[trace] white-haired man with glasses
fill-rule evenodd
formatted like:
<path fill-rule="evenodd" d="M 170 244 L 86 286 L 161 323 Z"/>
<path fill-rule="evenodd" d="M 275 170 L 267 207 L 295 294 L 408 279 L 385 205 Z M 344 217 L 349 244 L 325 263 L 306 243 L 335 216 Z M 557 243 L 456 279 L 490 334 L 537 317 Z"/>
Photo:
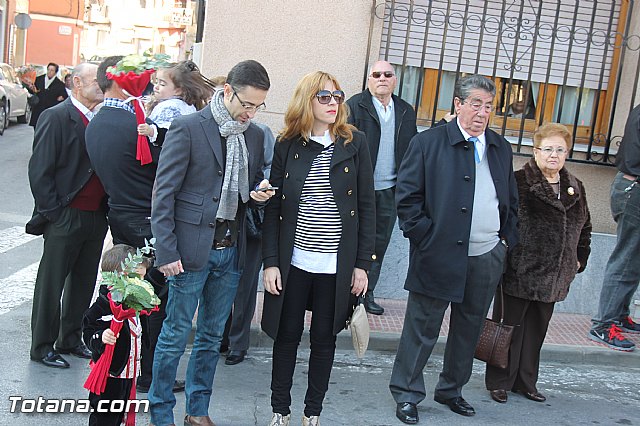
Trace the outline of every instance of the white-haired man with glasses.
<path fill-rule="evenodd" d="M 465 416 L 474 416 L 475 410 L 462 398 L 462 388 L 469 380 L 472 370 L 474 352 L 486 314 L 504 269 L 508 247 L 517 244 L 516 218 L 518 196 L 513 172 L 511 147 L 505 139 L 487 127 L 493 107 L 495 84 L 479 74 L 459 78 L 454 91 L 455 120 L 421 133 L 413 138 L 398 172 L 396 191 L 397 210 L 401 229 L 410 242 L 410 258 L 405 287 L 409 292 L 404 325 L 389 386 L 397 405 L 396 416 L 406 424 L 418 423 L 417 405 L 427 396 L 422 372 L 437 340 L 446 309 L 451 308 L 449 332 L 445 350 L 443 369 L 434 393 L 434 400 Z"/>
<path fill-rule="evenodd" d="M 151 225 L 156 241 L 156 266 L 167 278 L 169 289 L 166 318 L 159 336 L 154 358 L 153 377 L 149 393 L 151 421 L 156 425 L 174 424 L 173 409 L 176 402 L 172 389 L 179 361 L 184 352 L 192 327 L 193 317 L 198 306 L 198 324 L 186 376 L 186 410 L 185 425 L 214 425 L 208 413 L 213 381 L 225 324 L 230 312 L 245 259 L 246 243 L 245 223 L 247 206 L 267 201 L 275 192 L 269 189 L 269 181 L 263 178 L 263 131 L 250 121 L 263 107 L 270 85 L 269 77 L 263 66 L 256 61 L 248 60 L 236 64 L 228 74 L 224 88 L 215 92 L 209 105 L 197 113 L 177 118 L 167 133 L 160 157 L 152 206 Z"/>
<path fill-rule="evenodd" d="M 366 311 L 375 315 L 382 315 L 385 309 L 374 301 L 374 291 L 380 275 L 381 266 L 396 222 L 395 193 L 397 170 L 403 158 L 411 139 L 417 133 L 415 109 L 410 104 L 393 94 L 397 80 L 393 66 L 387 61 L 377 61 L 371 66 L 368 76 L 367 89 L 353 96 L 347 101 L 350 111 L 348 121 L 366 134 L 369 149 L 374 170 L 374 183 L 376 206 L 376 233 L 375 258 L 368 276 L 369 284 L 364 303 Z"/>

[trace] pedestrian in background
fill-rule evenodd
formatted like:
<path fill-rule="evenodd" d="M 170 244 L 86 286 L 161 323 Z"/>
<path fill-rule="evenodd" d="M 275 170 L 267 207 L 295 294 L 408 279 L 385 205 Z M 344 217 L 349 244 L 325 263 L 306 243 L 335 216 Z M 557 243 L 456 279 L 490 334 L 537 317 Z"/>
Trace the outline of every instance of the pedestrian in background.
<path fill-rule="evenodd" d="M 352 124 L 365 133 L 374 169 L 374 182 L 376 206 L 376 225 L 375 256 L 368 277 L 368 288 L 364 303 L 366 311 L 379 316 L 384 313 L 384 308 L 375 302 L 374 291 L 380 275 L 381 266 L 397 219 L 395 196 L 397 172 L 412 137 L 417 133 L 416 114 L 412 106 L 393 93 L 397 82 L 397 76 L 392 65 L 385 61 L 377 61 L 369 70 L 367 89 L 353 96 L 347 101 L 350 111 L 348 122 Z"/>
<path fill-rule="evenodd" d="M 274 340 L 271 388 L 271 404 L 274 412 L 269 426 L 287 426 L 290 420 L 291 389 L 298 348 L 304 326 L 305 310 L 313 311 L 311 329 L 311 348 L 303 426 L 318 425 L 334 359 L 336 336 L 344 327 L 349 316 L 352 296 L 364 294 L 367 288 L 367 273 L 373 259 L 375 232 L 375 204 L 372 166 L 365 136 L 346 122 L 348 111 L 344 102 L 345 96 L 337 80 L 332 75 L 320 71 L 305 75 L 298 83 L 285 115 L 285 127 L 276 143 L 271 173 L 271 183 L 277 188 L 276 195 L 267 206 L 263 231 L 263 281 L 265 289 L 262 328 Z"/>
<path fill-rule="evenodd" d="M 57 76 L 59 68 L 58 64 L 51 62 L 47 66 L 46 74 L 36 77 L 34 84 L 35 88 L 35 94 L 39 100 L 33 107 L 29 125 L 35 127 L 42 112 L 47 109 L 65 100 L 68 96 L 65 85 Z"/>
<path fill-rule="evenodd" d="M 515 326 L 509 350 L 509 362 L 507 368 L 503 369 L 487 364 L 485 382 L 492 398 L 499 403 L 507 403 L 507 391 L 521 392 L 528 399 L 542 403 L 547 399 L 537 388 L 540 353 L 554 308 L 555 303 L 565 299 L 576 273 L 584 272 L 590 252 L 591 228 L 590 216 L 583 184 L 564 167 L 571 143 L 571 134 L 563 124 L 547 123 L 540 127 L 534 134 L 533 158 L 515 173 L 519 196 L 518 227 L 520 242 L 509 254 L 506 272 L 502 280 L 503 302 L 499 288 L 494 300 L 493 319 L 499 321 L 504 309 L 504 323 Z"/>
<path fill-rule="evenodd" d="M 637 257 L 640 252 L 640 106 L 636 106 L 630 113 L 625 126 L 624 135 L 616 157 L 617 174 L 611 186 L 610 196 L 613 218 L 617 225 L 617 236 L 616 245 L 607 263 L 599 301 L 598 315 L 592 320 L 593 324 L 588 336 L 593 340 L 614 350 L 631 351 L 635 350 L 635 344 L 621 333 L 640 333 L 640 324 L 634 322 L 630 315 L 630 306 L 640 281 L 640 262 Z"/>
<path fill-rule="evenodd" d="M 423 132 L 413 138 L 398 173 L 396 197 L 400 227 L 410 243 L 409 267 L 405 287 L 409 292 L 405 320 L 389 386 L 397 405 L 395 414 L 403 423 L 414 424 L 418 422 L 417 404 L 426 397 L 423 370 L 437 341 L 445 312 L 450 305 L 450 326 L 445 350 L 443 367 L 434 394 L 434 400 L 461 415 L 474 416 L 476 410 L 462 397 L 462 388 L 470 379 L 475 348 L 490 304 L 504 269 L 508 246 L 517 243 L 516 215 L 517 209 L 517 191 L 513 174 L 511 145 L 501 136 L 487 128 L 496 91 L 494 82 L 478 74 L 458 78 L 454 92 L 455 120 Z"/>
<path fill-rule="evenodd" d="M 244 361 L 250 344 L 250 334 L 251 322 L 255 311 L 259 274 L 262 263 L 262 232 L 264 213 L 264 208 L 251 208 L 247 208 L 247 246 L 245 264 L 240 278 L 232 312 L 227 321 L 220 352 L 224 352 L 224 345 L 229 351 L 225 361 L 225 365 L 235 365 Z M 263 145 L 264 155 L 264 162 L 263 171 L 265 179 L 270 179 L 270 173 L 275 141 L 274 135 L 269 127 L 261 123 L 254 123 L 264 131 Z"/>

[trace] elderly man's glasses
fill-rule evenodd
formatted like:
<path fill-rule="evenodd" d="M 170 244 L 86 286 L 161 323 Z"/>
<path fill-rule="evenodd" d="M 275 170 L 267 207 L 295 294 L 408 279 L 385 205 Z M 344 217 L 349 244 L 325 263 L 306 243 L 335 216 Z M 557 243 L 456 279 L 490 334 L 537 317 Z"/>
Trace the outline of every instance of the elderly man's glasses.
<path fill-rule="evenodd" d="M 231 99 L 231 101 L 233 101 L 233 97 L 237 98 L 242 107 L 244 108 L 246 112 L 257 112 L 255 113 L 262 111 L 267 108 L 265 103 L 258 105 L 257 106 L 246 102 L 242 101 L 238 95 L 235 89 L 233 89 L 233 95 Z"/>
<path fill-rule="evenodd" d="M 542 152 L 545 156 L 549 156 L 555 151 L 559 156 L 564 155 L 568 153 L 567 149 L 563 147 L 546 147 L 540 148 L 536 147 L 535 149 L 536 149 Z"/>
<path fill-rule="evenodd" d="M 386 71 L 382 72 L 378 71 L 375 71 L 371 73 L 371 76 L 376 79 L 380 78 L 382 76 L 380 75 L 384 75 L 387 78 L 391 78 L 394 76 L 394 72 L 390 71 Z"/>
<path fill-rule="evenodd" d="M 328 90 L 320 90 L 316 95 L 317 100 L 321 104 L 330 104 L 332 97 L 337 104 L 342 104 L 345 99 L 345 95 L 343 91 L 337 90 L 332 92 Z"/>

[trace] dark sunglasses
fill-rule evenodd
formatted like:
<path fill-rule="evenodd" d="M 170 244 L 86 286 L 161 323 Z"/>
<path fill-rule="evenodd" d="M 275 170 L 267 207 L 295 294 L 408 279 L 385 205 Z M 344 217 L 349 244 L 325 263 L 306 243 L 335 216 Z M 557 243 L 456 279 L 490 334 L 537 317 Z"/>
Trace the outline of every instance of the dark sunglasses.
<path fill-rule="evenodd" d="M 331 101 L 331 97 L 335 100 L 337 104 L 342 104 L 345 99 L 345 95 L 343 91 L 337 90 L 332 92 L 328 90 L 320 90 L 316 95 L 317 99 L 320 104 L 329 104 Z"/>
<path fill-rule="evenodd" d="M 383 75 L 387 78 L 390 78 L 394 76 L 394 73 L 391 71 L 386 71 L 382 72 L 378 71 L 374 71 L 371 75 L 372 77 L 377 79 L 381 77 L 381 75 Z"/>

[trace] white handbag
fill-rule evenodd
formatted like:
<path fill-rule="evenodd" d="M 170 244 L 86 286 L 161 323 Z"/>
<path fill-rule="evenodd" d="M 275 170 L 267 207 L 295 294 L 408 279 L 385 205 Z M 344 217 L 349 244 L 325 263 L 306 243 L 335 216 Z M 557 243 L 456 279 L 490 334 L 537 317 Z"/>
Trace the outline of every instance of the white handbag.
<path fill-rule="evenodd" d="M 348 323 L 351 333 L 354 348 L 357 358 L 363 358 L 368 346 L 370 333 L 370 329 L 367 314 L 363 303 L 360 303 L 362 299 L 358 299 L 358 304 L 355 308 L 353 313 Z"/>

